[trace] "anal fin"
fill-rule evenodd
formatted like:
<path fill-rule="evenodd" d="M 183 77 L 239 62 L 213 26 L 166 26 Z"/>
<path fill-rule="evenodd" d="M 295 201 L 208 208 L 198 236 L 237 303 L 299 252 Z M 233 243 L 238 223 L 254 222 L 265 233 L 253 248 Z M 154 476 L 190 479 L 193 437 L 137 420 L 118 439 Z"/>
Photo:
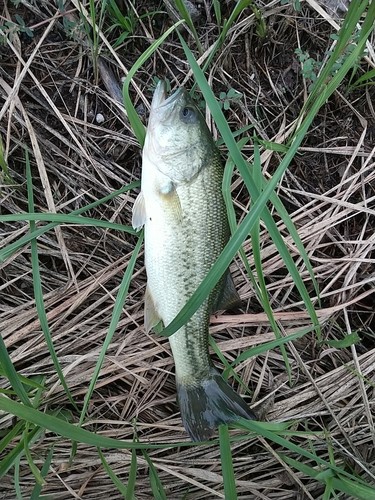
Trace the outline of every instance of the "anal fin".
<path fill-rule="evenodd" d="M 159 314 L 156 309 L 154 301 L 150 292 L 148 286 L 146 286 L 144 301 L 144 323 L 146 332 L 148 332 L 161 322 L 161 318 Z"/>

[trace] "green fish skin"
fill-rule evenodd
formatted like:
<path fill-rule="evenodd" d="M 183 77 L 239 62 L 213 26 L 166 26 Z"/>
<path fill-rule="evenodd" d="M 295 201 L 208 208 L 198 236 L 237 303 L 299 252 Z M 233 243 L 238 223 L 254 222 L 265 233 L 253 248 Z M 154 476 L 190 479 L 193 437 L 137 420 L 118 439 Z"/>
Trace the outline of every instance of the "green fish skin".
<path fill-rule="evenodd" d="M 172 321 L 200 284 L 220 254 L 229 238 L 229 229 L 222 191 L 223 168 L 218 151 L 204 119 L 192 101 L 185 89 L 181 88 L 167 98 L 164 82 L 159 82 L 154 94 L 143 153 L 141 191 L 133 207 L 133 227 L 139 229 L 144 226 L 145 234 L 145 263 L 147 275 L 147 286 L 145 296 L 145 326 L 148 331 L 162 321 L 165 326 Z M 202 305 L 187 323 L 169 338 L 175 363 L 176 383 L 182 421 L 187 432 L 193 441 L 207 440 L 220 424 L 234 422 L 239 418 L 256 419 L 254 414 L 239 395 L 227 384 L 213 365 L 209 355 L 208 342 L 210 313 L 239 301 L 229 271 L 221 280 Z"/>

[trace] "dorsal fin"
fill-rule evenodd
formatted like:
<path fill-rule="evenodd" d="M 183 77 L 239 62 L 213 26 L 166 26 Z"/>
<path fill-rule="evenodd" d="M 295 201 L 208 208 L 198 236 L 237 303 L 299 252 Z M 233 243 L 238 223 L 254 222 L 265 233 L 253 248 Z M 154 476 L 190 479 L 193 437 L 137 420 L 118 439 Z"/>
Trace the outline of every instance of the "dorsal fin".
<path fill-rule="evenodd" d="M 144 301 L 144 324 L 147 333 L 156 326 L 161 320 L 160 316 L 156 309 L 154 301 L 150 292 L 148 286 L 146 286 Z"/>
<path fill-rule="evenodd" d="M 216 300 L 212 308 L 212 312 L 215 312 L 219 310 L 227 310 L 235 308 L 240 306 L 242 302 L 240 297 L 235 287 L 232 276 L 229 270 L 228 270 L 225 275 L 223 284 Z"/>

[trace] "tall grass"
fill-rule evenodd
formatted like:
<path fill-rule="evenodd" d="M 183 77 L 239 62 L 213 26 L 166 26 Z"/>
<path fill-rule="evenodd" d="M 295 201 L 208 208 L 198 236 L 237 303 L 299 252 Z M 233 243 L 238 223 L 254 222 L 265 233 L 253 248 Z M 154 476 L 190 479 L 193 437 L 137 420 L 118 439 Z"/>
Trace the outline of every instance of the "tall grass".
<path fill-rule="evenodd" d="M 319 336 L 319 324 L 313 305 L 318 299 L 318 292 L 311 298 L 271 214 L 270 205 L 278 213 L 299 251 L 305 266 L 313 274 L 307 255 L 295 228 L 275 189 L 294 157 L 318 111 L 335 91 L 363 53 L 364 46 L 373 26 L 375 15 L 375 2 L 363 1 L 351 3 L 334 51 L 321 72 L 301 113 L 299 124 L 289 142 L 282 160 L 270 180 L 263 177 L 256 138 L 254 161 L 252 165 L 245 160 L 241 151 L 241 141 L 237 142 L 207 81 L 205 71 L 228 34 L 229 24 L 222 27 L 216 46 L 204 68 L 200 68 L 184 38 L 180 35 L 181 46 L 193 71 L 195 82 L 200 88 L 228 151 L 229 158 L 223 187 L 232 229 L 232 237 L 208 274 L 191 298 L 172 322 L 161 333 L 166 336 L 171 335 L 187 321 L 200 306 L 228 267 L 239 251 L 246 268 L 250 269 L 241 246 L 251 236 L 257 279 L 254 283 L 259 299 L 268 315 L 276 337 L 274 341 L 243 353 L 235 360 L 235 364 L 268 349 L 280 348 L 284 354 L 288 343 L 312 330 Z M 0 477 L 13 468 L 16 495 L 21 496 L 19 466 L 21 457 L 25 457 L 35 478 L 35 486 L 31 498 L 38 498 L 53 457 L 52 446 L 40 470 L 34 463 L 30 451 L 32 445 L 47 430 L 78 443 L 85 443 L 97 448 L 100 460 L 112 481 L 124 498 L 133 498 L 135 494 L 138 450 L 149 465 L 149 480 L 155 498 L 168 498 L 147 450 L 207 445 L 175 442 L 166 444 L 112 439 L 83 428 L 87 409 L 93 394 L 107 349 L 114 335 L 127 295 L 142 242 L 140 234 L 117 295 L 108 332 L 102 346 L 80 415 L 79 424 L 74 423 L 69 412 L 51 411 L 43 407 L 44 380 L 36 381 L 19 376 L 13 365 L 4 342 L 0 337 L 0 373 L 8 379 L 11 389 L 0 393 L 0 410 L 15 418 L 15 424 L 0 440 L 0 452 L 15 444 L 5 455 L 0 464 Z M 337 491 L 364 500 L 375 499 L 375 490 L 340 463 L 332 452 L 330 461 L 323 460 L 310 444 L 313 432 L 298 432 L 284 424 L 243 421 L 236 426 L 243 432 L 232 439 L 226 426 L 219 427 L 219 438 L 210 442 L 220 446 L 225 494 L 227 498 L 236 498 L 236 482 L 231 454 L 231 443 L 257 435 L 278 446 L 278 458 L 294 470 L 322 483 L 325 488 L 324 498 L 334 498 Z M 107 197 L 70 214 L 35 213 L 33 201 L 33 184 L 27 154 L 25 159 L 29 200 L 28 214 L 0 215 L 0 221 L 29 221 L 30 233 L 0 252 L 0 261 L 4 261 L 25 245 L 31 245 L 34 293 L 39 319 L 54 365 L 69 401 L 76 406 L 56 355 L 44 305 L 39 269 L 38 237 L 62 223 L 89 224 L 109 230 L 118 230 L 135 235 L 130 227 L 81 216 L 88 210 L 127 190 L 132 189 L 139 184 L 129 185 Z M 262 270 L 262 258 L 260 250 L 260 220 L 264 223 L 288 270 L 311 317 L 312 327 L 283 338 L 274 319 Z M 139 142 L 143 144 L 145 131 L 130 99 L 129 87 L 131 80 L 142 65 L 177 27 L 181 21 L 170 28 L 143 53 L 130 71 L 124 85 L 124 99 L 129 119 Z M 230 199 L 231 175 L 236 167 L 251 197 L 251 208 L 240 224 L 236 222 Z M 131 472 L 127 484 L 123 484 L 111 468 L 101 450 L 108 448 L 133 450 Z M 334 64 L 343 52 L 360 22 L 356 46 L 337 71 L 333 71 Z M 230 19 L 235 19 L 249 2 L 238 2 Z M 37 228 L 34 221 L 49 221 L 47 225 Z M 220 20 L 220 13 L 216 2 L 216 17 Z M 291 451 L 298 459 L 288 456 Z"/>

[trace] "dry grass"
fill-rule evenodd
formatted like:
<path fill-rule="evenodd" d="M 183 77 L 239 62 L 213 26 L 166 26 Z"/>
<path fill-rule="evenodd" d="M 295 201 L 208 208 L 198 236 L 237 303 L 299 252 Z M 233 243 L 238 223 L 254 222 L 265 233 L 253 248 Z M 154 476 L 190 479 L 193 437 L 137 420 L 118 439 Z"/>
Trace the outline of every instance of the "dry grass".
<path fill-rule="evenodd" d="M 375 483 L 374 425 L 375 328 L 374 309 L 375 209 L 374 86 L 346 92 L 347 87 L 339 90 L 322 109 L 279 190 L 310 257 L 321 292 L 321 303 L 315 302 L 323 334 L 322 344 L 310 333 L 286 347 L 293 375 L 290 385 L 279 349 L 268 351 L 235 367 L 254 394 L 254 407 L 270 421 L 299 422 L 294 429 L 308 432 L 310 448 L 329 461 L 328 442 L 340 465 Z M 34 26 L 34 37 L 16 33 L 0 50 L 0 131 L 11 177 L 4 175 L 1 187 L 1 215 L 27 212 L 24 147 L 30 147 L 36 212 L 68 213 L 105 196 L 140 177 L 140 151 L 129 126 L 94 69 L 91 48 L 77 37 L 68 38 L 53 1 L 42 6 L 22 1 L 19 10 L 29 26 Z M 118 288 L 137 239 L 125 233 L 84 226 L 60 225 L 37 239 L 46 311 L 55 348 L 74 401 L 81 406 L 109 325 Z M 261 139 L 283 143 L 302 108 L 307 90 L 294 50 L 299 46 L 320 60 L 330 47 L 333 18 L 329 13 L 324 19 L 309 0 L 300 13 L 275 1 L 263 8 L 268 31 L 264 41 L 257 36 L 251 11 L 244 13 L 231 30 L 226 44 L 208 74 L 216 94 L 231 87 L 244 94 L 239 104 L 234 103 L 226 116 L 233 130 L 252 123 Z M 86 427 L 117 439 L 132 439 L 135 426 L 140 438 L 151 443 L 186 440 L 176 403 L 172 360 L 167 340 L 143 330 L 143 299 L 145 272 L 139 259 L 119 327 L 108 350 L 89 410 Z M 0 329 L 17 371 L 25 376 L 44 375 L 46 388 L 42 403 L 50 409 L 63 407 L 74 414 L 56 374 L 40 326 L 34 298 L 30 248 L 27 244 L 0 265 Z M 325 488 L 285 465 L 267 442 L 257 437 L 233 444 L 232 453 L 239 495 L 243 498 L 319 498 Z M 55 499 L 121 497 L 103 468 L 95 448 L 80 444 L 70 465 L 71 442 L 48 433 L 31 447 L 35 463 L 40 467 L 49 448 L 54 445 L 53 463 L 42 492 Z M 215 446 L 149 452 L 168 498 L 224 498 L 219 447 Z M 234 280 L 245 305 L 242 312 L 212 317 L 212 333 L 229 362 L 245 349 L 275 339 L 239 259 L 233 265 Z M 266 230 L 261 233 L 264 270 L 275 316 L 285 336 L 311 321 Z M 135 103 L 144 116 L 151 95 L 152 75 L 164 76 L 179 84 L 189 72 L 176 37 L 168 40 L 136 77 Z M 137 22 L 133 36 L 117 52 L 121 67 L 104 33 L 99 44 L 101 55 L 115 68 L 117 79 L 171 22 L 163 14 Z M 84 214 L 94 218 L 129 225 L 136 192 L 132 190 Z M 132 454 L 127 451 L 105 451 L 106 459 L 118 476 L 126 483 Z M 30 231 L 27 221 L 1 224 L 1 248 L 13 243 Z M 151 498 L 146 460 L 139 455 L 136 497 Z M 250 203 L 239 177 L 233 181 L 233 194 L 239 219 L 246 214 Z M 200 32 L 205 51 L 211 48 L 216 26 L 211 13 Z M 23 458 L 20 483 L 25 498 L 29 496 L 35 480 Z M 271 175 L 279 160 L 277 152 L 264 151 L 262 155 L 264 173 Z M 359 333 L 359 343 L 341 349 L 327 342 L 341 340 L 351 332 Z M 2 498 L 15 498 L 12 471 L 2 479 Z M 14 5 L 6 1 L 1 14 L 6 20 L 15 15 Z M 313 297 L 313 287 L 308 272 L 301 267 L 301 274 Z M 151 2 L 137 2 L 137 13 L 143 14 Z M 298 263 L 298 254 L 285 231 L 285 239 Z M 2 429 L 9 428 L 9 415 L 2 416 Z M 250 145 L 243 152 L 251 161 L 253 150 Z M 104 115 L 104 123 L 94 121 L 98 112 Z M 76 2 L 71 2 L 72 15 L 77 15 Z M 367 55 L 374 68 L 373 49 Z M 252 263 L 249 243 L 244 247 Z M 207 1 L 201 7 L 209 13 Z"/>

